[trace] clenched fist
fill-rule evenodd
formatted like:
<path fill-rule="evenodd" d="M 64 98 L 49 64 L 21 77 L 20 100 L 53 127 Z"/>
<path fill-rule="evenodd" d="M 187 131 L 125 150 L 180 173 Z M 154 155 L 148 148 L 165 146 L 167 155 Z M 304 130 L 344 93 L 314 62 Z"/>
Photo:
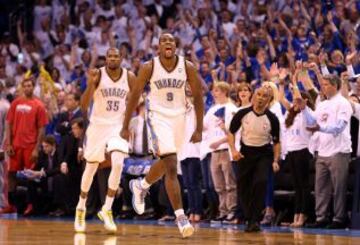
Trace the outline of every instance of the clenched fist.
<path fill-rule="evenodd" d="M 99 78 L 100 74 L 100 70 L 95 68 L 96 69 L 91 69 L 88 71 L 87 78 L 87 84 L 90 86 L 95 86 Z"/>

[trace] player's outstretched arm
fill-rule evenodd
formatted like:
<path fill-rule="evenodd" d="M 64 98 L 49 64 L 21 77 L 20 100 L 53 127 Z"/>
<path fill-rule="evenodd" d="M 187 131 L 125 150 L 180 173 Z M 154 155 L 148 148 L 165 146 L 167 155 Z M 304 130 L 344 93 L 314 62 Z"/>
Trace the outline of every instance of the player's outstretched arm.
<path fill-rule="evenodd" d="M 134 80 L 136 81 L 131 81 L 131 77 L 129 77 L 130 81 L 129 80 L 130 91 L 128 95 L 128 100 L 126 108 L 125 115 L 123 123 L 123 127 L 120 133 L 121 137 L 127 140 L 129 140 L 129 123 L 131 119 L 133 111 L 134 111 L 138 104 L 139 99 L 143 91 L 146 84 L 149 80 L 152 74 L 152 63 L 151 61 L 142 65 L 139 70 L 138 75 Z"/>
<path fill-rule="evenodd" d="M 88 71 L 87 78 L 87 86 L 85 91 L 81 97 L 81 101 L 80 106 L 81 104 L 81 109 L 85 115 L 88 108 L 90 104 L 94 93 L 100 81 L 100 70 L 98 69 L 91 69 Z"/>
<path fill-rule="evenodd" d="M 188 81 L 191 88 L 192 95 L 194 99 L 194 106 L 196 114 L 196 127 L 195 131 L 192 136 L 190 141 L 194 143 L 199 142 L 202 140 L 203 121 L 204 111 L 204 104 L 202 96 L 202 88 L 198 73 L 196 69 L 192 63 L 188 61 L 186 61 L 186 69 Z"/>

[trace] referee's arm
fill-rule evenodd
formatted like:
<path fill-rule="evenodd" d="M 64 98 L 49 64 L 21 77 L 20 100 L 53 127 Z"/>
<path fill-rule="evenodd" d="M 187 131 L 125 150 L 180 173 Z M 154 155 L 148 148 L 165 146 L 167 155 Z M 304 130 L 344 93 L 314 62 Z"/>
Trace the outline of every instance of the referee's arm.
<path fill-rule="evenodd" d="M 235 136 L 236 132 L 240 129 L 243 116 L 246 114 L 244 110 L 239 110 L 233 117 L 231 121 L 228 134 L 227 133 L 228 138 L 228 142 L 231 152 L 234 158 L 235 151 L 236 153 L 235 142 Z"/>
<path fill-rule="evenodd" d="M 280 159 L 281 150 L 280 139 L 280 124 L 278 119 L 274 114 L 270 113 L 268 113 L 268 116 L 270 120 L 271 126 L 271 134 L 273 142 L 273 144 L 274 162 L 278 163 Z"/>

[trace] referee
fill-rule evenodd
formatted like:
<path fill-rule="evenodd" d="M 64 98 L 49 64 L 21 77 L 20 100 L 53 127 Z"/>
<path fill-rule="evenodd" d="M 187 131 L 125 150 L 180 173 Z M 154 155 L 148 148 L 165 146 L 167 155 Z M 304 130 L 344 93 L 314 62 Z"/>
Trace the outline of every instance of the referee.
<path fill-rule="evenodd" d="M 234 116 L 231 122 L 228 136 L 231 152 L 234 160 L 239 161 L 238 176 L 237 182 L 238 194 L 240 196 L 247 225 L 245 229 L 246 232 L 256 232 L 260 231 L 259 222 L 261 218 L 261 214 L 264 207 L 264 202 L 266 191 L 266 186 L 268 175 L 268 170 L 271 164 L 275 172 L 280 169 L 278 163 L 280 156 L 280 146 L 279 135 L 280 127 L 278 119 L 273 113 L 269 111 L 268 107 L 271 97 L 271 91 L 265 87 L 261 87 L 255 93 L 253 101 L 253 106 L 238 111 Z M 235 134 L 241 128 L 241 149 L 239 153 L 235 147 Z"/>

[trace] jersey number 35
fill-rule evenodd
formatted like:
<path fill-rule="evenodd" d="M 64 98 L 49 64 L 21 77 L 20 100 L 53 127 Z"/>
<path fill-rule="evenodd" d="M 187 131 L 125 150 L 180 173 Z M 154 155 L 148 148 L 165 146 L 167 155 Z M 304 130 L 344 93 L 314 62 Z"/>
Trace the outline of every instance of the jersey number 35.
<path fill-rule="evenodd" d="M 107 105 L 106 110 L 109 111 L 118 111 L 119 109 L 119 101 L 107 101 Z"/>

